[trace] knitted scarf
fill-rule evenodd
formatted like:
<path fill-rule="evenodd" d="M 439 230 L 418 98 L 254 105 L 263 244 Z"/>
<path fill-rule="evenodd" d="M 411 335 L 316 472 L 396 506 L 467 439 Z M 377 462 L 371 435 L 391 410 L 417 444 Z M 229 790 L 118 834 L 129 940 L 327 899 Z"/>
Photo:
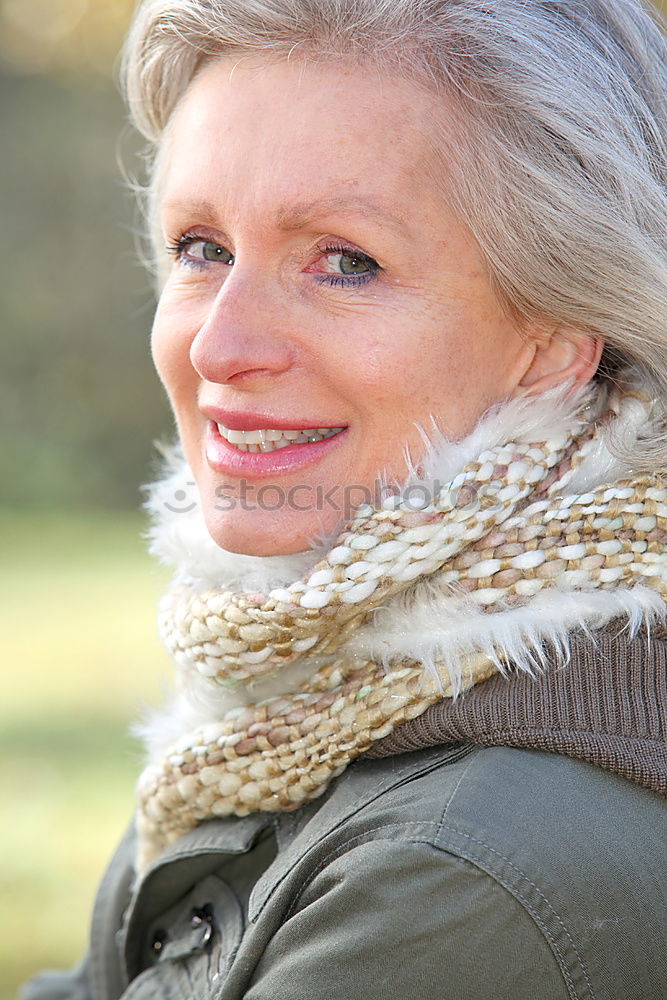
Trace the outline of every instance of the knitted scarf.
<path fill-rule="evenodd" d="M 437 440 L 403 489 L 374 506 L 361 506 L 330 547 L 293 560 L 302 570 L 292 579 L 267 565 L 263 591 L 256 592 L 257 572 L 238 580 L 238 571 L 213 573 L 193 564 L 192 538 L 180 542 L 180 573 L 160 609 L 161 635 L 177 666 L 179 693 L 166 722 L 153 726 L 151 759 L 138 784 L 139 870 L 143 869 L 167 844 L 210 817 L 293 809 L 318 795 L 354 759 L 401 724 L 422 714 L 431 704 L 508 669 L 534 670 L 544 664 L 545 645 L 566 650 L 568 630 L 596 628 L 622 613 L 635 620 L 664 616 L 667 587 L 667 492 L 659 475 L 633 475 L 614 455 L 613 438 L 639 437 L 652 418 L 650 401 L 640 393 L 596 386 L 580 393 L 510 403 L 488 415 L 462 444 Z M 407 486 L 442 468 L 453 475 L 416 503 Z M 174 558 L 174 517 L 156 548 Z M 216 561 L 209 545 L 200 562 Z M 420 640 L 405 622 L 417 623 Z"/>

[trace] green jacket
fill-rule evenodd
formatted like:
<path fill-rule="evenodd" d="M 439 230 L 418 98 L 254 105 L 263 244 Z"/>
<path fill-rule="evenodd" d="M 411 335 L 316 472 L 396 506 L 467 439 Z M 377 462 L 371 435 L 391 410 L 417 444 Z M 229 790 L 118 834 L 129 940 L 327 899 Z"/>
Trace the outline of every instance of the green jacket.
<path fill-rule="evenodd" d="M 654 792 L 581 761 L 541 751 L 452 745 L 376 760 L 360 759 L 336 780 L 325 796 L 293 813 L 208 821 L 171 846 L 133 888 L 133 833 L 127 833 L 103 880 L 94 910 L 89 956 L 74 974 L 44 974 L 25 988 L 23 1000 L 362 1000 L 566 1000 L 658 1000 L 667 996 L 666 801 Z"/>

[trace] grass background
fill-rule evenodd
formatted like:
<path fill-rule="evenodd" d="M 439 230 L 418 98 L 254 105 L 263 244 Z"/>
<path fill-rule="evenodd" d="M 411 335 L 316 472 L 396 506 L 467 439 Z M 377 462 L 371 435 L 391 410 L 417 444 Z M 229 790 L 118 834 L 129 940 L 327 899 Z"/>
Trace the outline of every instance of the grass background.
<path fill-rule="evenodd" d="M 142 704 L 158 703 L 169 678 L 169 665 L 155 632 L 155 605 L 167 577 L 146 553 L 141 534 L 145 524 L 138 514 L 60 516 L 0 512 L 0 661 L 3 679 L 0 721 L 0 1000 L 15 998 L 18 984 L 42 968 L 72 966 L 84 949 L 95 886 L 117 840 L 131 815 L 133 787 L 142 759 L 140 743 L 129 735 L 130 724 L 140 716 Z"/>

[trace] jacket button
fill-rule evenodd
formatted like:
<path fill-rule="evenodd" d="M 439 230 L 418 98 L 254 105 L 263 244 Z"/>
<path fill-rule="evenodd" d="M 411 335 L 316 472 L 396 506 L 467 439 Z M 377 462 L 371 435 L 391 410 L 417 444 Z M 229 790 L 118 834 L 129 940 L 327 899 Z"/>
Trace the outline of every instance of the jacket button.
<path fill-rule="evenodd" d="M 191 919 L 191 926 L 193 930 L 203 929 L 203 933 L 199 941 L 199 947 L 203 947 L 207 945 L 213 933 L 213 917 L 212 906 L 207 903 L 204 907 L 192 910 Z"/>
<path fill-rule="evenodd" d="M 167 935 L 165 931 L 160 929 L 155 932 L 151 946 L 152 950 L 156 955 L 160 954 L 167 940 Z"/>

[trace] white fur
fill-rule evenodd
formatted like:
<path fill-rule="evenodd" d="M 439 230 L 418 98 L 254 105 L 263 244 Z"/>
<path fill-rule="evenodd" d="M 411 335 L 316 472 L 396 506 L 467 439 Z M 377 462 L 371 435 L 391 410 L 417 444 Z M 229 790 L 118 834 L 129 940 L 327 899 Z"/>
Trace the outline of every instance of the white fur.
<path fill-rule="evenodd" d="M 588 386 L 573 393 L 568 385 L 535 397 L 525 396 L 516 398 L 492 407 L 480 420 L 474 429 L 460 441 L 454 443 L 439 430 L 434 419 L 430 435 L 425 433 L 429 447 L 417 467 L 411 466 L 406 486 L 425 480 L 445 483 L 452 480 L 468 462 L 472 461 L 483 452 L 510 442 L 529 443 L 540 440 L 544 442 L 570 433 L 584 422 L 577 419 L 577 414 L 593 397 L 592 391 Z"/>
<path fill-rule="evenodd" d="M 440 679 L 449 678 L 456 694 L 461 690 L 461 664 L 467 655 L 485 653 L 503 673 L 514 668 L 532 673 L 569 660 L 569 635 L 574 629 L 590 633 L 615 619 L 625 619 L 633 634 L 642 626 L 665 620 L 665 604 L 658 594 L 642 585 L 608 590 L 567 591 L 557 587 L 538 594 L 524 605 L 484 612 L 469 599 L 439 590 L 435 584 L 427 579 L 375 611 L 371 620 L 358 630 L 337 655 L 377 660 L 388 668 L 405 657 L 416 660 Z M 148 506 L 155 522 L 150 534 L 152 552 L 176 570 L 176 579 L 199 589 L 211 587 L 264 593 L 302 577 L 327 550 L 322 546 L 292 556 L 254 557 L 230 553 L 217 547 L 207 531 L 193 475 L 176 451 L 169 456 L 169 474 L 151 490 Z M 427 451 L 417 467 L 409 462 L 404 488 L 420 483 L 447 483 L 479 453 L 509 441 L 547 440 L 572 430 L 573 419 L 583 405 L 594 406 L 592 393 L 587 389 L 576 392 L 553 392 L 508 402 L 488 412 L 468 436 L 453 444 L 433 426 Z M 317 662 L 306 656 L 274 676 L 229 690 L 193 672 L 177 672 L 177 694 L 165 711 L 150 718 L 142 729 L 153 761 L 184 734 L 212 722 L 235 708 L 294 691 L 316 668 Z M 632 473 L 614 455 L 609 442 L 620 432 L 611 424 L 568 483 L 568 491 L 579 492 L 614 481 Z M 639 436 L 647 429 L 648 407 L 639 401 L 624 415 L 623 436 Z"/>
<path fill-rule="evenodd" d="M 375 612 L 372 623 L 360 628 L 346 648 L 353 655 L 382 662 L 389 669 L 393 661 L 410 658 L 419 662 L 439 680 L 449 679 L 456 695 L 461 691 L 461 662 L 467 655 L 484 654 L 505 674 L 511 668 L 531 673 L 566 663 L 569 657 L 569 634 L 575 630 L 590 633 L 617 618 L 625 618 L 633 635 L 642 624 L 649 625 L 665 618 L 665 604 L 658 593 L 642 586 L 611 591 L 564 591 L 552 589 L 541 592 L 524 605 L 486 614 L 470 601 L 446 594 L 430 592 L 424 584 L 421 597 L 404 596 Z"/>
<path fill-rule="evenodd" d="M 148 499 L 145 506 L 151 516 L 152 525 L 148 533 L 150 552 L 164 564 L 176 569 L 175 582 L 186 583 L 196 589 L 222 588 L 236 591 L 265 593 L 303 576 L 326 551 L 326 545 L 291 555 L 268 557 L 251 556 L 230 552 L 218 546 L 210 536 L 203 516 L 201 498 L 192 473 L 184 459 L 180 447 L 162 449 L 165 460 L 165 476 L 148 489 Z"/>

